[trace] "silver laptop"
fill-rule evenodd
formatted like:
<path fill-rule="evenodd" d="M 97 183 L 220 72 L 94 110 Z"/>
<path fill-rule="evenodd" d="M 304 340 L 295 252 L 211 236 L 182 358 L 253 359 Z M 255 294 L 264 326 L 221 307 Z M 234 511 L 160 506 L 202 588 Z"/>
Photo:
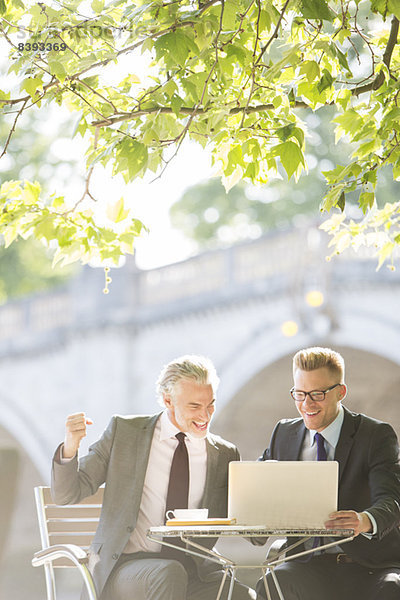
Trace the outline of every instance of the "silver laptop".
<path fill-rule="evenodd" d="M 334 461 L 242 461 L 229 463 L 228 508 L 228 518 L 235 518 L 238 525 L 259 525 L 273 529 L 322 529 L 329 514 L 337 509 L 338 481 L 338 463 Z"/>

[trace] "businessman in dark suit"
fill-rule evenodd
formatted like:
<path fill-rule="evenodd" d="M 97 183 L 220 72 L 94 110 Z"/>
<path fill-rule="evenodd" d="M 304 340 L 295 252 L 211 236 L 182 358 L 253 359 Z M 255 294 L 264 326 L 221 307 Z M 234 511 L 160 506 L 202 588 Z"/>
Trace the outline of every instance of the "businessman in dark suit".
<path fill-rule="evenodd" d="M 400 480 L 399 447 L 395 432 L 389 424 L 349 411 L 341 405 L 347 391 L 344 379 L 344 361 L 340 354 L 328 348 L 308 348 L 297 353 L 293 360 L 294 386 L 291 393 L 301 418 L 281 420 L 275 427 L 270 443 L 260 460 L 336 460 L 339 464 L 339 484 L 338 511 L 331 514 L 325 524 L 327 528 L 348 528 L 354 530 L 355 540 L 324 552 L 316 550 L 311 559 L 294 559 L 277 567 L 275 571 L 285 600 L 400 600 Z M 265 598 L 266 594 L 262 579 L 257 584 L 258 599 Z M 273 600 L 278 599 L 270 574 L 268 578 Z"/>
<path fill-rule="evenodd" d="M 216 564 L 198 557 L 192 558 L 178 550 L 173 554 L 146 538 L 146 532 L 150 527 L 164 524 L 167 503 L 173 498 L 171 508 L 209 508 L 209 517 L 225 517 L 227 512 L 227 479 L 229 462 L 240 458 L 237 448 L 219 437 L 209 433 L 209 425 L 215 409 L 215 397 L 219 380 L 211 362 L 207 358 L 188 355 L 175 360 L 165 366 L 160 375 L 157 386 L 160 402 L 164 409 L 162 413 L 148 416 L 114 416 L 101 438 L 89 447 L 89 453 L 78 461 L 77 452 L 90 420 L 82 413 L 71 414 L 67 419 L 64 443 L 57 448 L 53 461 L 52 480 L 52 491 L 55 501 L 60 504 L 75 503 L 92 494 L 105 482 L 105 490 L 101 517 L 89 554 L 89 567 L 92 573 L 99 597 L 104 600 L 215 600 L 223 573 Z M 236 582 L 233 591 L 233 600 L 255 600 L 255 591 Z M 185 495 L 185 504 L 176 505 L 180 496 Z M 226 599 L 228 587 L 227 580 L 222 597 Z"/>

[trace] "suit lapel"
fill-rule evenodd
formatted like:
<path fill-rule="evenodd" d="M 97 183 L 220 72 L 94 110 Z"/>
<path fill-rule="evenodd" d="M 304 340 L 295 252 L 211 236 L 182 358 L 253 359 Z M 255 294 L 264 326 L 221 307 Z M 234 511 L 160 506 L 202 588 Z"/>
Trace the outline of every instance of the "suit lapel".
<path fill-rule="evenodd" d="M 345 408 L 344 409 L 344 418 L 338 442 L 335 451 L 334 460 L 339 461 L 339 481 L 341 480 L 354 440 L 354 435 L 356 431 L 357 417 Z"/>
<path fill-rule="evenodd" d="M 298 427 L 292 431 L 291 435 L 288 441 L 288 448 L 287 448 L 289 455 L 289 460 L 300 460 L 300 456 L 304 440 L 307 430 L 304 425 L 302 421 L 299 421 Z"/>
<path fill-rule="evenodd" d="M 217 472 L 218 455 L 218 451 L 214 444 L 213 440 L 207 436 L 206 440 L 207 462 L 207 469 L 205 487 L 204 494 L 202 502 L 202 506 L 209 508 L 209 506 L 212 494 L 212 490 L 215 488 L 214 476 Z"/>
<path fill-rule="evenodd" d="M 150 451 L 153 436 L 155 427 L 160 414 L 158 414 L 151 417 L 141 426 L 136 435 L 131 437 L 130 441 L 131 445 L 132 456 L 137 457 L 133 464 L 132 477 L 130 481 L 130 489 L 135 503 L 139 506 L 141 498 Z"/>

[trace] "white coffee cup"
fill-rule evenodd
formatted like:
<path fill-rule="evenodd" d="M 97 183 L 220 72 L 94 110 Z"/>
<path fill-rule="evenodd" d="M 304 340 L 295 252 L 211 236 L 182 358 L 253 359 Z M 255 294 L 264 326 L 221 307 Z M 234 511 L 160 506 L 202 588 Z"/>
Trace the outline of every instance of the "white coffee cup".
<path fill-rule="evenodd" d="M 204 520 L 208 518 L 208 509 L 175 509 L 167 511 L 166 515 L 167 519 L 171 519 L 175 518 L 176 520 L 187 521 L 194 521 Z"/>

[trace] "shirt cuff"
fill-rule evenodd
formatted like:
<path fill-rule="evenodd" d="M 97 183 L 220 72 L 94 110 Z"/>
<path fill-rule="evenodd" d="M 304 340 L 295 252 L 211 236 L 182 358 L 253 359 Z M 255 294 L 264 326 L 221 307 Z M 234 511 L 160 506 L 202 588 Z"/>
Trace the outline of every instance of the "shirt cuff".
<path fill-rule="evenodd" d="M 60 446 L 59 455 L 60 464 L 66 464 L 72 461 L 75 457 L 68 458 L 64 458 L 63 455 L 63 444 Z"/>
<path fill-rule="evenodd" d="M 362 533 L 363 536 L 369 539 L 372 539 L 377 533 L 377 524 L 375 519 L 371 514 L 371 513 L 367 511 L 363 511 L 369 518 L 371 522 L 372 526 L 372 532 L 366 532 Z"/>

